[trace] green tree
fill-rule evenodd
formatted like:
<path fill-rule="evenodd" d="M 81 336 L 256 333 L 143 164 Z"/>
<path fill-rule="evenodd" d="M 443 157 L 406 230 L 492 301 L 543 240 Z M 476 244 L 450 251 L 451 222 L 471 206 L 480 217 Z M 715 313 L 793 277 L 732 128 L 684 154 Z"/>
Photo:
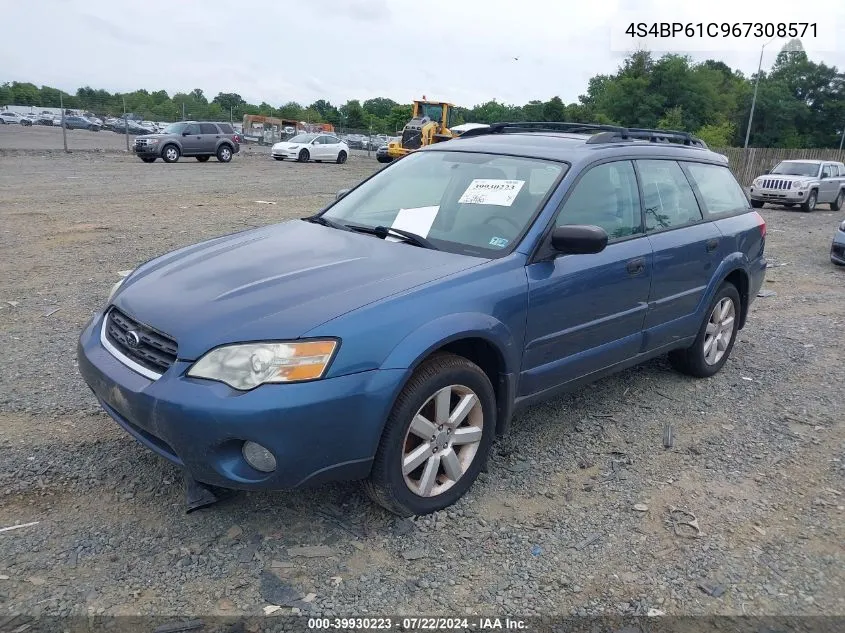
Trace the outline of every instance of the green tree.
<path fill-rule="evenodd" d="M 365 120 L 365 114 L 363 108 L 358 100 L 351 100 L 339 108 L 343 126 L 350 129 L 357 129 L 361 130 L 367 127 L 367 123 Z"/>
<path fill-rule="evenodd" d="M 545 121 L 561 122 L 566 120 L 566 108 L 559 96 L 555 96 L 543 105 L 543 116 Z"/>
<path fill-rule="evenodd" d="M 39 105 L 40 97 L 40 92 L 37 86 L 31 83 L 26 83 L 12 82 L 10 87 L 12 104 L 17 105 L 30 105 L 32 106 Z"/>
<path fill-rule="evenodd" d="M 364 112 L 368 115 L 372 115 L 376 117 L 383 118 L 388 117 L 393 107 L 399 104 L 388 98 L 378 97 L 380 98 L 367 99 L 362 105 Z"/>
<path fill-rule="evenodd" d="M 707 124 L 698 129 L 694 134 L 712 148 L 725 148 L 730 146 L 735 135 L 735 126 L 730 121 L 724 121 L 720 123 Z"/>
<path fill-rule="evenodd" d="M 682 106 L 675 106 L 666 111 L 662 117 L 658 121 L 657 127 L 661 129 L 669 130 L 684 131 L 684 114 Z"/>

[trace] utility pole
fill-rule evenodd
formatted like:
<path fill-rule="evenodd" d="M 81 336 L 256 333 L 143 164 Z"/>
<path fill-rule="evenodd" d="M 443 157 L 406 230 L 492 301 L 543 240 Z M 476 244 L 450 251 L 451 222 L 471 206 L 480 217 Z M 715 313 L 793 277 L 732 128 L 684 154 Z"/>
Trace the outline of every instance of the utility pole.
<path fill-rule="evenodd" d="M 127 151 L 131 150 L 130 149 L 129 139 L 128 124 L 128 119 L 127 115 L 126 108 L 125 96 L 123 96 L 124 121 L 124 125 L 126 146 Z"/>
<path fill-rule="evenodd" d="M 845 124 L 844 122 L 843 126 L 839 148 L 840 153 L 843 149 L 843 144 L 845 144 Z"/>
<path fill-rule="evenodd" d="M 747 149 L 749 141 L 754 112 L 755 108 L 759 82 L 760 78 L 763 54 L 765 47 L 774 40 L 772 39 L 761 47 L 761 51 L 759 60 L 752 101 L 747 129 L 745 138 L 744 147 Z"/>
<path fill-rule="evenodd" d="M 63 94 L 60 90 L 60 100 L 61 118 L 61 122 L 63 138 L 63 146 L 66 153 L 68 152 L 67 139 L 65 121 L 65 111 L 63 105 Z"/>
<path fill-rule="evenodd" d="M 230 124 L 233 124 L 233 108 L 230 104 Z"/>
<path fill-rule="evenodd" d="M 182 109 L 182 121 L 186 120 L 185 107 L 185 103 L 183 100 Z"/>

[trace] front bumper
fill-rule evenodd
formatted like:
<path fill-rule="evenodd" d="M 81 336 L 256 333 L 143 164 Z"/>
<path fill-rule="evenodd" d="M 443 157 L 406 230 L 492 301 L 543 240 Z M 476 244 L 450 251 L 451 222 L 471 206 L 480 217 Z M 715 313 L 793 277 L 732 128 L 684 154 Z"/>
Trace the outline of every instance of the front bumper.
<path fill-rule="evenodd" d="M 160 156 L 160 144 L 156 144 L 154 145 L 133 145 L 133 152 L 140 156 Z"/>
<path fill-rule="evenodd" d="M 77 350 L 79 370 L 107 413 L 125 430 L 146 447 L 187 470 L 195 480 L 208 484 L 237 489 L 282 489 L 330 481 L 360 479 L 368 476 L 387 415 L 403 378 L 403 370 L 377 370 L 298 384 L 265 385 L 244 393 L 219 382 L 190 378 L 185 375 L 192 362 L 179 360 L 157 380 L 150 380 L 127 367 L 102 346 L 100 337 L 103 315 L 98 313 L 81 333 Z M 256 441 L 274 453 L 278 468 L 270 474 L 252 468 L 241 455 L 243 441 Z"/>
<path fill-rule="evenodd" d="M 808 190 L 800 190 L 792 189 L 788 190 L 778 189 L 764 189 L 753 187 L 749 188 L 749 194 L 752 200 L 773 203 L 787 203 L 798 204 L 804 202 L 808 196 Z"/>
<path fill-rule="evenodd" d="M 291 150 L 283 149 L 275 150 L 271 150 L 271 154 L 274 158 L 279 157 L 284 158 L 297 159 L 302 148 L 299 148 Z"/>
<path fill-rule="evenodd" d="M 830 256 L 831 262 L 841 265 L 845 265 L 845 232 L 841 231 L 837 231 L 835 235 L 831 247 Z"/>

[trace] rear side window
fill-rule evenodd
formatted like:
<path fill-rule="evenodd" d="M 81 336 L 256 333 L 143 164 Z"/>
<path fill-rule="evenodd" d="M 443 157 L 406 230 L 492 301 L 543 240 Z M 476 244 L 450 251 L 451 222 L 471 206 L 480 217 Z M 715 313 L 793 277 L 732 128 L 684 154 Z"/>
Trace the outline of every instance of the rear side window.
<path fill-rule="evenodd" d="M 556 226 L 572 225 L 593 225 L 603 228 L 611 241 L 643 233 L 639 197 L 634 169 L 630 160 L 607 163 L 591 168 L 577 183 L 561 210 L 556 222 Z"/>
<path fill-rule="evenodd" d="M 679 165 L 673 160 L 638 160 L 637 164 L 640 175 L 645 209 L 646 231 L 658 231 L 682 226 L 697 222 L 703 218 L 691 186 Z"/>
<path fill-rule="evenodd" d="M 232 134 L 235 132 L 234 131 L 231 125 L 226 123 L 219 123 L 218 126 L 222 132 L 222 133 L 227 134 Z"/>
<path fill-rule="evenodd" d="M 707 212 L 711 215 L 725 215 L 749 208 L 746 196 L 728 168 L 714 165 L 699 163 L 684 163 L 685 168 L 693 182 L 697 186 Z"/>
<path fill-rule="evenodd" d="M 216 125 L 209 123 L 200 123 L 200 134 L 218 134 L 218 130 Z"/>

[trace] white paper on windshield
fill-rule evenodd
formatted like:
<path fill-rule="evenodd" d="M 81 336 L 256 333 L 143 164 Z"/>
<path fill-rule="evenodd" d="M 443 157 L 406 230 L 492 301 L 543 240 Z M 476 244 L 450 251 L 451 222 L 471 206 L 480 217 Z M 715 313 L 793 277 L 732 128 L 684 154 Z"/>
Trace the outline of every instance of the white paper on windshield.
<path fill-rule="evenodd" d="M 462 195 L 458 202 L 462 204 L 476 204 L 506 206 L 511 206 L 525 183 L 523 180 L 479 179 L 474 179 Z"/>
<path fill-rule="evenodd" d="M 439 210 L 439 206 L 431 206 L 399 210 L 390 228 L 395 228 L 411 232 L 423 237 L 427 236 Z M 404 241 L 399 237 L 388 235 L 385 239 L 389 241 Z"/>

